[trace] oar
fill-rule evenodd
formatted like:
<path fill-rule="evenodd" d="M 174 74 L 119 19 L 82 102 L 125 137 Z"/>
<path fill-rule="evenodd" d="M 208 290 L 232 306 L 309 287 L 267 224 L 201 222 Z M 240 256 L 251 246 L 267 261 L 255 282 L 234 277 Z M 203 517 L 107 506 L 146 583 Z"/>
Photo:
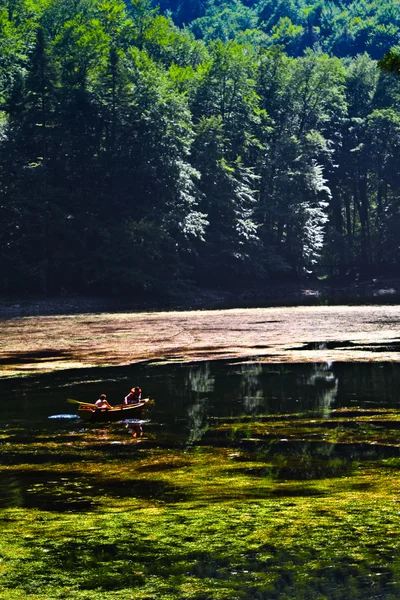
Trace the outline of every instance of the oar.
<path fill-rule="evenodd" d="M 84 405 L 82 404 L 89 406 L 95 407 L 96 405 L 92 403 L 85 402 L 76 400 L 75 399 L 67 398 L 67 402 L 72 403 L 70 404 L 75 404 Z"/>

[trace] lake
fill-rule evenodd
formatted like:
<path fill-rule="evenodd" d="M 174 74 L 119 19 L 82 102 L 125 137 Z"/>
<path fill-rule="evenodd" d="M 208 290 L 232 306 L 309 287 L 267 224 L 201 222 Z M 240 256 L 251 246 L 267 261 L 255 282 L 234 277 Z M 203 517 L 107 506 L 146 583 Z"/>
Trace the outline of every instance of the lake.
<path fill-rule="evenodd" d="M 74 317 L 31 318 L 4 322 L 0 387 L 0 517 L 2 525 L 0 599 L 112 598 L 216 600 L 220 599 L 355 598 L 397 598 L 400 594 L 399 530 L 400 444 L 398 338 L 398 307 L 320 307 L 316 309 L 266 309 L 145 315 L 81 315 Z M 104 392 L 111 403 L 119 403 L 134 384 L 155 401 L 139 421 L 132 419 L 114 424 L 84 424 L 76 415 L 76 406 L 67 402 L 67 398 L 93 402 Z M 139 361 L 125 365 L 122 350 L 130 344 L 139 322 L 144 348 L 134 349 Z M 104 339 L 110 339 L 111 359 L 105 359 Z M 179 343 L 168 336 L 168 320 L 179 338 Z M 22 333 L 32 333 L 23 349 Z"/>
<path fill-rule="evenodd" d="M 45 374 L 27 378 L 3 378 L 0 382 L 0 392 L 3 399 L 0 408 L 2 422 L 13 423 L 29 429 L 33 423 L 45 427 L 54 427 L 54 423 L 49 423 L 49 417 L 55 418 L 60 414 L 68 414 L 63 419 L 72 418 L 77 408 L 66 402 L 69 397 L 82 401 L 93 402 L 105 392 L 111 404 L 119 404 L 132 386 L 138 384 L 143 388 L 143 395 L 157 400 L 151 410 L 151 422 L 163 422 L 172 432 L 179 423 L 187 431 L 191 430 L 191 416 L 196 409 L 206 424 L 212 418 L 246 417 L 304 412 L 326 415 L 332 410 L 345 407 L 376 408 L 399 408 L 400 370 L 398 363 L 291 363 L 273 364 L 244 360 L 217 360 L 191 363 L 159 365 L 155 362 L 116 368 L 86 369 Z"/>

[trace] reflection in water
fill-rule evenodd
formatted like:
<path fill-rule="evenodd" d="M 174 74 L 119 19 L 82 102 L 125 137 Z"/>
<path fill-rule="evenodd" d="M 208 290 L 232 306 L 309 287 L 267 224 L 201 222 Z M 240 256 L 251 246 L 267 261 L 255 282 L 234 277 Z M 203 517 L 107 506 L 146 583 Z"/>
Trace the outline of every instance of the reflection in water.
<path fill-rule="evenodd" d="M 64 414 L 50 415 L 49 415 L 48 419 L 74 419 L 74 420 L 78 419 L 77 415 L 68 413 L 62 413 Z"/>
<path fill-rule="evenodd" d="M 305 409 L 304 400 L 311 401 L 309 408 L 328 415 L 330 410 L 334 406 L 337 396 L 339 379 L 334 372 L 332 363 L 318 363 L 307 365 L 299 371 L 283 368 L 273 371 L 265 365 L 258 363 L 253 364 L 243 364 L 235 371 L 239 377 L 238 391 L 233 390 L 234 395 L 239 395 L 243 405 L 245 414 L 276 412 L 275 406 L 278 402 L 282 404 L 282 412 L 294 412 Z M 293 404 L 284 409 L 283 405 L 288 402 Z M 271 379 L 270 374 L 279 375 Z"/>
<path fill-rule="evenodd" d="M 151 368 L 147 366 L 98 372 L 88 374 L 90 383 L 71 381 L 64 374 L 32 382 L 11 382 L 0 387 L 0 438 L 2 461 L 0 472 L 0 507 L 9 509 L 2 520 L 4 543 L 22 537 L 6 551 L 1 568 L 15 571 L 7 586 L 11 594 L 22 578 L 26 589 L 58 598 L 72 590 L 86 597 L 127 596 L 158 597 L 167 589 L 175 599 L 189 594 L 194 598 L 294 598 L 298 589 L 301 598 L 395 598 L 399 588 L 376 584 L 383 573 L 398 581 L 398 475 L 400 463 L 398 399 L 399 365 L 274 365 L 219 362 Z M 118 398 L 128 381 L 137 380 L 156 403 L 148 408 L 143 434 L 143 423 L 132 421 L 98 425 L 47 416 L 64 414 L 66 397 L 94 398 L 97 386 Z M 22 397 L 21 388 L 30 385 L 29 393 Z M 137 581 L 136 572 L 145 574 Z"/>
<path fill-rule="evenodd" d="M 187 443 L 189 446 L 201 440 L 208 428 L 207 421 L 207 402 L 208 394 L 213 394 L 215 383 L 215 377 L 211 372 L 211 366 L 209 362 L 205 362 L 197 365 L 191 365 L 188 370 L 184 379 L 184 388 L 188 391 L 194 402 L 187 407 L 187 425 L 189 432 Z"/>
<path fill-rule="evenodd" d="M 111 425 L 105 425 L 104 427 L 100 429 L 98 428 L 94 429 L 95 433 L 96 440 L 101 441 L 107 441 L 111 439 L 112 427 Z"/>
<path fill-rule="evenodd" d="M 134 438 L 139 438 L 143 437 L 143 428 L 141 423 L 126 422 L 125 427 L 132 436 Z"/>
<path fill-rule="evenodd" d="M 97 397 L 100 387 L 112 398 L 121 398 L 126 390 L 127 381 L 138 381 L 148 396 L 155 399 L 155 404 L 147 409 L 145 418 L 160 424 L 173 435 L 186 433 L 190 444 L 202 439 L 211 419 L 215 418 L 287 414 L 311 411 L 327 418 L 333 408 L 350 407 L 397 407 L 399 399 L 397 391 L 400 387 L 400 366 L 394 363 L 323 363 L 291 364 L 241 363 L 237 361 L 215 361 L 202 363 L 157 366 L 144 364 L 115 369 L 101 369 L 89 370 L 85 373 L 57 373 L 36 378 L 0 380 L 0 426 L 13 424 L 27 431 L 36 429 L 68 427 L 68 418 L 48 418 L 65 414 L 67 396 L 83 401 Z M 83 429 L 88 427 L 78 420 Z"/>
<path fill-rule="evenodd" d="M 188 445 L 192 445 L 196 442 L 200 441 L 203 436 L 208 429 L 207 420 L 206 402 L 204 398 L 198 398 L 196 402 L 189 406 L 187 411 L 189 435 L 187 442 Z"/>
<path fill-rule="evenodd" d="M 318 407 L 324 416 L 329 416 L 330 411 L 334 404 L 337 396 L 338 388 L 338 377 L 336 377 L 332 370 L 332 363 L 318 363 L 313 365 L 313 370 L 307 379 L 307 384 L 313 386 L 317 389 L 316 399 Z"/>
<path fill-rule="evenodd" d="M 246 413 L 253 414 L 258 412 L 263 405 L 264 401 L 264 393 L 262 383 L 262 378 L 263 370 L 261 364 L 245 364 L 240 366 L 241 374 L 240 385 L 243 402 Z"/>
<path fill-rule="evenodd" d="M 211 371 L 211 362 L 203 362 L 195 365 L 190 365 L 187 371 L 185 379 L 185 386 L 189 391 L 205 394 L 214 392 L 215 378 Z"/>

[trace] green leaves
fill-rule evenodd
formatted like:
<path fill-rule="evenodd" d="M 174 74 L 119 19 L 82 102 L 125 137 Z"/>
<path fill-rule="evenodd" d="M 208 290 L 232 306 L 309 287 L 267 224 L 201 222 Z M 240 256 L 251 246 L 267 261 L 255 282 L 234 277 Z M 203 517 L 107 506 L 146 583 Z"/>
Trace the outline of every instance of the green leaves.
<path fill-rule="evenodd" d="M 390 50 L 378 63 L 379 68 L 383 71 L 396 74 L 396 75 L 400 75 L 400 47 L 395 47 Z"/>
<path fill-rule="evenodd" d="M 267 3 L 213 2 L 184 5 L 164 0 L 161 15 L 149 0 L 66 0 L 62 3 L 51 0 L 0 0 L 0 216 L 2 227 L 0 273 L 5 287 L 12 287 L 20 275 L 28 273 L 33 287 L 47 288 L 51 279 L 58 289 L 106 289 L 109 280 L 114 290 L 122 290 L 125 278 L 135 276 L 147 282 L 142 289 L 155 289 L 164 271 L 177 279 L 230 284 L 240 274 L 252 281 L 281 273 L 304 273 L 329 261 L 333 272 L 344 271 L 352 264 L 384 265 L 384 243 L 391 245 L 389 264 L 397 264 L 395 234 L 398 221 L 399 170 L 395 158 L 399 150 L 398 109 L 400 82 L 388 74 L 400 72 L 399 48 L 393 47 L 378 66 L 366 53 L 345 61 L 331 55 L 333 51 L 345 57 L 366 49 L 378 57 L 397 38 L 400 19 L 396 5 L 356 3 L 306 3 L 302 0 L 273 0 Z M 188 27 L 178 28 L 172 17 L 177 16 Z"/>

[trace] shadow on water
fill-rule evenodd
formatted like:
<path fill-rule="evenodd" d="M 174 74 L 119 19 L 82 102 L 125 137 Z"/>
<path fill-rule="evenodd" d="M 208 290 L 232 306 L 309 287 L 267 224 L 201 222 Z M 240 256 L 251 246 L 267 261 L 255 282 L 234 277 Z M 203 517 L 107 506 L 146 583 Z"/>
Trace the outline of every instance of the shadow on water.
<path fill-rule="evenodd" d="M 63 350 L 44 350 L 40 351 L 19 352 L 2 358 L 0 358 L 0 365 L 16 364 L 33 363 L 39 363 L 51 359 L 59 361 L 71 359 L 71 353 Z"/>
<path fill-rule="evenodd" d="M 292 350 L 296 349 L 306 351 L 324 350 L 347 349 L 351 349 L 355 351 L 363 351 L 368 350 L 372 352 L 400 352 L 400 341 L 394 340 L 390 344 L 386 344 L 369 342 L 337 341 L 315 342 L 308 342 L 303 344 L 299 347 L 291 348 Z"/>
<path fill-rule="evenodd" d="M 241 447 L 245 452 L 237 457 L 234 461 L 242 464 L 251 463 L 250 467 L 242 466 L 236 471 L 255 478 L 266 477 L 272 480 L 297 481 L 305 481 L 329 478 L 349 477 L 356 472 L 359 467 L 360 461 L 375 461 L 400 457 L 400 448 L 359 443 L 355 444 L 329 444 L 298 442 L 273 442 L 269 445 L 258 445 L 251 441 L 241 443 Z M 260 467 L 254 464 L 260 462 Z"/>
<path fill-rule="evenodd" d="M 159 502 L 177 502 L 185 499 L 184 493 L 165 482 L 149 479 L 118 478 L 117 474 L 113 479 L 86 474 L 82 472 L 71 472 L 46 469 L 39 471 L 35 471 L 19 469 L 15 470 L 8 469 L 6 473 L 0 473 L 0 508 L 21 507 L 38 509 L 47 511 L 72 512 L 86 511 L 98 506 L 100 499 L 105 496 L 118 499 L 129 498 L 133 500 L 155 500 Z"/>
<path fill-rule="evenodd" d="M 358 461 L 362 459 L 375 460 L 381 460 L 387 458 L 400 456 L 400 446 L 394 446 L 382 444 L 376 444 L 359 442 L 355 443 L 335 443 L 313 442 L 286 440 L 285 441 L 273 439 L 271 441 L 253 440 L 242 440 L 240 446 L 243 450 L 250 451 L 256 451 L 259 458 L 265 456 L 304 457 L 319 460 Z"/>

